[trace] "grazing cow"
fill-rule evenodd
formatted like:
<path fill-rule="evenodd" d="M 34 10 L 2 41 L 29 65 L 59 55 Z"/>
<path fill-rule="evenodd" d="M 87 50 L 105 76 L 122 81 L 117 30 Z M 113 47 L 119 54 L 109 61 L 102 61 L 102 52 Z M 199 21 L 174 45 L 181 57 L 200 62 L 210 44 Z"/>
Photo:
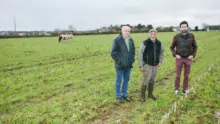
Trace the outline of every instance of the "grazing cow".
<path fill-rule="evenodd" d="M 72 39 L 73 35 L 74 34 L 61 34 L 58 39 L 58 42 L 61 42 L 63 40 L 68 40 Z"/>

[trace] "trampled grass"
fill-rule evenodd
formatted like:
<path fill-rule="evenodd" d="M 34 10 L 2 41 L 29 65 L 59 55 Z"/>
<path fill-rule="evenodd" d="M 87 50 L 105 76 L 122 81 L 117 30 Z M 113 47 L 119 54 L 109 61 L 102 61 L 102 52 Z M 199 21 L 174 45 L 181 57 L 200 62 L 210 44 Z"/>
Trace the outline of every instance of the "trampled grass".
<path fill-rule="evenodd" d="M 62 43 L 58 43 L 57 38 L 31 38 L 9 39 L 0 39 L 0 119 L 0 123 L 95 123 L 161 123 L 162 118 L 170 109 L 175 101 L 177 101 L 183 96 L 173 96 L 174 85 L 173 87 L 175 72 L 174 59 L 171 55 L 169 48 L 172 38 L 175 33 L 159 33 L 159 38 L 162 42 L 165 49 L 165 56 L 163 64 L 160 68 L 156 80 L 155 93 L 160 98 L 156 101 L 148 99 L 143 105 L 140 101 L 141 74 L 138 68 L 137 56 L 141 42 L 147 37 L 147 34 L 132 34 L 136 48 L 136 61 L 132 70 L 128 94 L 133 101 L 130 103 L 119 104 L 115 99 L 114 85 L 115 83 L 115 71 L 113 63 L 109 53 L 111 47 L 112 41 L 117 35 L 78 36 L 74 37 L 74 42 Z M 195 92 L 191 91 L 190 95 L 182 100 L 178 106 L 176 112 L 171 113 L 169 117 L 164 120 L 164 123 L 218 123 L 219 120 L 214 117 L 214 114 L 220 110 L 219 61 L 220 32 L 196 32 L 195 34 L 199 48 L 197 56 L 194 60 L 190 77 L 190 86 Z M 198 81 L 198 77 L 205 77 Z"/>

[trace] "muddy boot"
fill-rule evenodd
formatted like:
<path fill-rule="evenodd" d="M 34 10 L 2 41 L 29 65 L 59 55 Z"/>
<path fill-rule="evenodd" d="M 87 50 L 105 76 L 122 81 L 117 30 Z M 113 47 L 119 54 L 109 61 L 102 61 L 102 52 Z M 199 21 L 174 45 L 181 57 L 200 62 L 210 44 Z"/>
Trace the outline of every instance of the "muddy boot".
<path fill-rule="evenodd" d="M 153 95 L 153 89 L 154 83 L 149 83 L 148 86 L 148 97 L 153 99 L 154 100 L 158 99 L 157 98 L 157 97 Z"/>
<path fill-rule="evenodd" d="M 143 85 L 142 83 L 141 92 L 141 102 L 146 102 L 145 93 L 146 93 L 147 85 Z"/>

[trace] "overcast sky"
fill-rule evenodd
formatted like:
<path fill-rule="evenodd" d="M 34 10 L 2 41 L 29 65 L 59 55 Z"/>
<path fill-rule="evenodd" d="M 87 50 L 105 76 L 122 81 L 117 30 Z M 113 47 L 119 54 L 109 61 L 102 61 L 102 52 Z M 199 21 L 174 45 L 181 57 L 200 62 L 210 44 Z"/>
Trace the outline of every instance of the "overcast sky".
<path fill-rule="evenodd" d="M 55 28 L 64 29 L 68 29 L 68 25 L 71 24 L 78 30 L 87 30 L 100 28 L 100 27 L 118 24 L 129 24 L 136 25 L 140 23 L 147 25 L 148 24 L 153 24 L 154 27 L 159 26 L 168 26 L 172 25 L 175 26 L 179 25 L 179 22 L 183 20 L 187 20 L 192 28 L 197 25 L 201 28 L 202 23 L 215 24 L 220 24 L 220 0 L 0 0 L 0 30 L 14 30 L 14 16 L 16 16 L 17 30 L 54 30 Z"/>

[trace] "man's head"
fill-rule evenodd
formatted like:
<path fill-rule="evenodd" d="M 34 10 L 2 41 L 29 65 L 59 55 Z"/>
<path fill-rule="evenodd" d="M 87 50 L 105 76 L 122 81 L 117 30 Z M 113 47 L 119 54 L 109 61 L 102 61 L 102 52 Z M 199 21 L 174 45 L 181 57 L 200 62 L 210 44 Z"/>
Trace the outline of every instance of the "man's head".
<path fill-rule="evenodd" d="M 180 24 L 180 28 L 182 33 L 187 33 L 188 27 L 188 23 L 186 21 L 182 21 Z"/>
<path fill-rule="evenodd" d="M 157 30 L 155 29 L 151 29 L 149 32 L 149 38 L 153 41 L 155 41 L 157 37 Z"/>
<path fill-rule="evenodd" d="M 125 38 L 128 38 L 130 36 L 130 32 L 131 30 L 129 26 L 123 26 L 121 30 L 122 34 Z"/>

